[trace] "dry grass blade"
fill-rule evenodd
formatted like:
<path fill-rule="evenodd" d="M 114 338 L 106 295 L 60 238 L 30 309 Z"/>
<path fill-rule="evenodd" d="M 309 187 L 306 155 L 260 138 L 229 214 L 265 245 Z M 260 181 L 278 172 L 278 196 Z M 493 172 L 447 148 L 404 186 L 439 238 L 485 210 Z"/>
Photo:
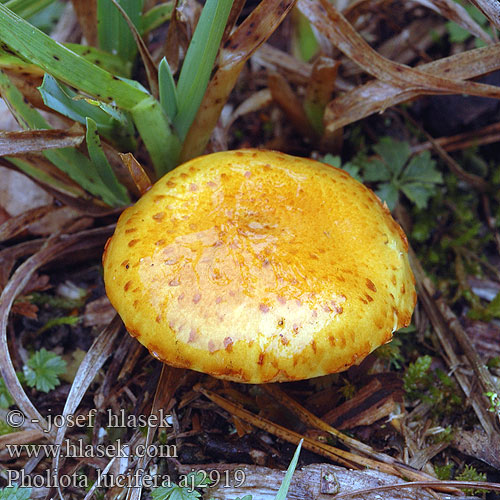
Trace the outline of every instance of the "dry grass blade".
<path fill-rule="evenodd" d="M 416 0 L 421 4 L 438 13 L 450 20 L 455 22 L 475 36 L 487 43 L 492 43 L 492 39 L 489 34 L 485 32 L 479 24 L 474 21 L 465 9 L 457 2 L 450 0 Z"/>
<path fill-rule="evenodd" d="M 34 130 L 15 132 L 0 132 L 0 156 L 13 155 L 20 155 L 43 151 L 47 149 L 54 149 L 68 147 L 76 147 L 81 144 L 85 136 L 81 131 L 52 129 L 50 130 Z"/>
<path fill-rule="evenodd" d="M 293 412 L 306 424 L 329 433 L 336 437 L 340 442 L 357 451 L 378 460 L 395 465 L 406 467 L 390 456 L 378 452 L 369 446 L 349 436 L 334 428 L 315 415 L 310 412 L 291 398 L 276 385 L 265 385 L 264 388 L 275 400 L 289 409 Z"/>
<path fill-rule="evenodd" d="M 306 115 L 301 102 L 284 77 L 278 73 L 271 72 L 268 77 L 268 86 L 274 100 L 284 112 L 292 125 L 302 136 L 313 138 L 315 134 Z"/>
<path fill-rule="evenodd" d="M 252 60 L 266 68 L 280 73 L 290 82 L 300 85 L 308 85 L 312 72 L 312 65 L 299 60 L 285 52 L 268 44 L 263 44 L 256 53 L 252 56 Z"/>
<path fill-rule="evenodd" d="M 156 66 L 146 44 L 138 32 L 135 26 L 125 11 L 116 0 L 111 0 L 114 5 L 123 17 L 127 24 L 133 36 L 141 56 L 145 69 L 151 93 L 156 99 L 159 99 L 158 74 L 158 71 Z"/>
<path fill-rule="evenodd" d="M 485 145 L 500 141 L 500 121 L 491 125 L 488 125 L 479 129 L 446 137 L 441 137 L 433 140 L 433 142 L 428 141 L 414 146 L 411 148 L 413 153 L 418 153 L 425 150 L 429 150 L 433 148 L 434 144 L 438 144 L 444 151 L 450 152 L 478 146 Z"/>
<path fill-rule="evenodd" d="M 470 0 L 470 2 L 483 12 L 483 13 L 498 30 L 500 30 L 500 3 L 496 0 Z"/>
<path fill-rule="evenodd" d="M 78 18 L 78 20 L 84 36 L 88 44 L 97 48 L 98 43 L 97 20 L 97 0 L 72 0 L 73 7 Z"/>
<path fill-rule="evenodd" d="M 246 0 L 233 0 L 233 4 L 231 8 L 221 41 L 222 46 L 229 37 L 239 17 L 244 6 Z"/>
<path fill-rule="evenodd" d="M 4 223 L 0 225 L 0 243 L 11 238 L 27 229 L 31 224 L 39 220 L 54 209 L 54 206 L 50 205 L 46 205 L 38 207 L 26 211 L 16 216 L 11 218 Z"/>
<path fill-rule="evenodd" d="M 421 89 L 402 88 L 389 82 L 373 81 L 349 91 L 329 103 L 325 111 L 325 122 L 326 130 L 330 133 L 337 129 L 375 113 L 382 112 L 387 108 L 414 98 L 424 93 Z M 500 68 L 500 44 L 495 44 L 455 55 L 420 66 L 419 70 L 424 71 L 428 74 L 447 74 L 450 78 L 465 79 L 477 77 L 491 72 Z"/>
<path fill-rule="evenodd" d="M 127 168 L 129 173 L 132 178 L 135 185 L 139 191 L 141 195 L 147 192 L 151 188 L 153 184 L 151 180 L 139 162 L 135 158 L 132 153 L 118 153 L 123 162 Z"/>
<path fill-rule="evenodd" d="M 361 468 L 367 467 L 401 477 L 405 477 L 417 480 L 427 480 L 431 478 L 426 474 L 408 467 L 400 468 L 392 464 L 385 463 L 374 459 L 368 458 L 345 451 L 326 444 L 322 442 L 290 430 L 266 419 L 257 416 L 238 405 L 222 397 L 217 394 L 198 385 L 195 389 L 220 406 L 230 413 L 245 421 L 278 437 L 296 445 L 303 439 L 303 447 L 315 453 L 348 467 L 356 466 Z"/>
<path fill-rule="evenodd" d="M 428 140 L 432 145 L 436 152 L 454 175 L 466 182 L 473 188 L 483 193 L 490 190 L 490 184 L 481 177 L 470 173 L 464 170 L 457 161 L 453 159 L 431 135 L 425 130 L 404 110 L 399 110 L 403 116 L 426 136 Z"/>
<path fill-rule="evenodd" d="M 0 251 L 0 290 L 3 290 L 8 281 L 15 264 L 19 258 L 31 255 L 40 250 L 44 243 L 44 240 L 40 239 L 33 240 L 24 242 L 11 246 Z"/>
<path fill-rule="evenodd" d="M 31 429 L 22 431 L 10 433 L 2 436 L 0 436 L 0 450 L 5 449 L 5 444 L 14 445 L 29 443 L 32 443 L 46 438 L 43 432 L 39 430 L 33 430 Z"/>
<path fill-rule="evenodd" d="M 159 416 L 161 408 L 166 408 L 168 404 L 173 397 L 177 389 L 183 381 L 183 377 L 185 370 L 172 367 L 165 364 L 162 367 L 161 375 L 157 385 L 157 388 L 151 411 L 151 415 Z M 146 443 L 146 450 L 152 444 L 158 425 L 149 425 L 147 430 Z M 128 500 L 140 500 L 142 491 L 142 481 L 140 486 L 131 490 L 128 495 Z M 140 472 L 144 473 L 147 459 L 143 454 L 138 461 L 136 468 L 136 472 Z M 159 423 L 160 418 L 156 419 Z"/>
<path fill-rule="evenodd" d="M 343 15 L 339 12 L 326 0 L 299 0 L 297 5 L 301 11 L 330 42 L 370 74 L 383 81 L 407 90 L 416 90 L 426 93 L 452 93 L 478 95 L 485 97 L 491 97 L 500 98 L 500 89 L 494 86 L 458 80 L 453 80 L 396 63 L 381 56 L 361 37 Z"/>
<path fill-rule="evenodd" d="M 285 0 L 278 2 L 271 0 L 263 0 L 231 35 L 227 40 L 224 47 L 220 52 L 218 62 L 219 67 L 210 81 L 199 109 L 184 142 L 180 157 L 184 161 L 202 154 L 224 106 L 246 61 L 271 35 L 285 17 L 297 0 Z"/>
<path fill-rule="evenodd" d="M 271 93 L 269 89 L 263 89 L 252 94 L 239 105 L 234 111 L 231 115 L 225 127 L 226 132 L 237 119 L 249 113 L 257 111 L 271 104 L 272 102 L 272 97 Z"/>
<path fill-rule="evenodd" d="M 122 322 L 117 314 L 111 322 L 100 334 L 95 340 L 90 348 L 87 352 L 77 371 L 65 404 L 62 415 L 63 426 L 58 427 L 55 442 L 57 453 L 53 461 L 53 467 L 54 471 L 60 470 L 60 455 L 61 447 L 67 428 L 68 416 L 74 414 L 88 388 L 103 365 L 113 351 L 116 338 L 122 325 Z M 59 493 L 62 499 L 62 494 L 60 490 Z"/>
<path fill-rule="evenodd" d="M 356 490 L 349 492 L 335 495 L 335 499 L 357 497 L 371 493 L 401 489 L 402 488 L 427 488 L 440 489 L 446 487 L 477 489 L 488 489 L 496 491 L 500 491 L 500 484 L 496 483 L 477 481 L 435 481 L 419 481 L 380 486 L 360 490 Z"/>
<path fill-rule="evenodd" d="M 443 350 L 450 369 L 454 369 L 454 375 L 463 392 L 470 402 L 483 428 L 489 436 L 499 432 L 498 427 L 499 423 L 493 412 L 488 411 L 489 401 L 483 394 L 489 391 L 498 392 L 489 372 L 456 317 L 442 298 L 436 298 L 436 291 L 431 281 L 426 274 L 411 247 L 409 253 L 411 265 L 414 272 L 420 300 L 428 315 Z M 459 367 L 463 365 L 463 359 L 457 355 L 457 340 L 480 384 L 482 390 L 472 390 L 473 385 L 468 375 L 462 373 Z"/>
<path fill-rule="evenodd" d="M 68 250 L 77 248 L 88 249 L 96 245 L 103 245 L 105 239 L 109 233 L 109 228 L 95 230 L 91 230 L 60 238 L 55 237 L 48 239 L 43 248 L 18 267 L 10 280 L 5 287 L 0 297 L 0 371 L 9 392 L 25 416 L 26 421 L 30 422 L 53 439 L 55 438 L 55 431 L 49 428 L 45 419 L 38 411 L 27 396 L 17 377 L 9 352 L 7 337 L 7 329 L 9 314 L 15 299 L 23 290 L 36 270 L 53 259 L 58 258 Z"/>

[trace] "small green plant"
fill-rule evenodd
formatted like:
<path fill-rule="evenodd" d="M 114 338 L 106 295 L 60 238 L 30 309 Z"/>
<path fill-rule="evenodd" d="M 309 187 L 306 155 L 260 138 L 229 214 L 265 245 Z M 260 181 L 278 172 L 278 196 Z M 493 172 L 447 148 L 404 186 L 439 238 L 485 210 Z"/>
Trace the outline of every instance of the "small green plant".
<path fill-rule="evenodd" d="M 464 28 L 458 24 L 452 21 L 448 21 L 445 26 L 448 33 L 449 41 L 452 43 L 462 43 L 464 42 L 473 36 L 470 31 Z M 469 4 L 464 6 L 465 9 L 472 19 L 487 32 L 491 35 L 491 30 L 489 26 L 488 19 L 473 5 Z M 479 47 L 486 45 L 484 41 L 476 37 L 474 46 Z"/>
<path fill-rule="evenodd" d="M 378 158 L 355 160 L 361 166 L 363 181 L 376 184 L 376 193 L 388 206 L 392 210 L 396 205 L 401 192 L 419 209 L 426 208 L 430 197 L 436 194 L 438 184 L 444 182 L 441 173 L 436 169 L 435 162 L 427 150 L 417 155 L 412 155 L 409 143 L 395 140 L 389 137 L 383 137 L 373 148 Z"/>
<path fill-rule="evenodd" d="M 464 469 L 460 473 L 455 476 L 455 480 L 462 481 L 486 481 L 486 474 L 478 472 L 474 466 L 465 465 Z M 473 495 L 487 492 L 487 490 L 479 489 L 471 489 L 469 488 L 464 490 L 465 493 Z"/>
<path fill-rule="evenodd" d="M 0 408 L 8 409 L 10 406 L 14 404 L 14 401 L 8 390 L 2 377 L 0 375 Z"/>
<path fill-rule="evenodd" d="M 431 370 L 432 358 L 427 355 L 419 357 L 415 362 L 410 364 L 403 378 L 403 385 L 406 395 L 409 400 L 420 400 L 430 405 L 432 413 L 436 415 L 453 414 L 453 411 L 462 404 L 462 399 L 451 377 L 438 368 Z"/>
<path fill-rule="evenodd" d="M 29 500 L 31 496 L 31 488 L 13 486 L 11 487 L 6 487 L 0 490 L 0 500 Z"/>
<path fill-rule="evenodd" d="M 60 384 L 59 375 L 65 373 L 66 369 L 66 362 L 58 355 L 43 348 L 34 353 L 23 368 L 24 375 L 26 383 L 29 387 L 34 387 L 38 390 L 44 392 L 48 392 Z"/>
<path fill-rule="evenodd" d="M 434 470 L 436 475 L 438 479 L 445 481 L 445 480 L 449 480 L 452 478 L 453 470 L 453 465 L 454 464 L 450 463 L 449 464 L 441 465 L 434 465 Z"/>
<path fill-rule="evenodd" d="M 360 167 L 352 162 L 347 162 L 343 164 L 342 163 L 340 156 L 334 155 L 328 153 L 323 157 L 322 162 L 323 162 L 335 167 L 340 168 L 350 174 L 352 177 L 360 182 L 363 182 L 360 172 Z"/>
<path fill-rule="evenodd" d="M 488 392 L 484 394 L 489 398 L 490 402 L 490 406 L 487 411 L 493 412 L 500 413 L 500 395 L 496 392 Z"/>
<path fill-rule="evenodd" d="M 209 486 L 210 482 L 209 478 L 204 474 L 195 472 L 191 472 L 184 477 L 179 485 L 175 484 L 165 487 L 160 487 L 153 489 L 152 494 L 153 500 L 196 500 L 202 496 L 195 488 L 201 488 Z"/>
<path fill-rule="evenodd" d="M 393 210 L 396 205 L 401 192 L 419 209 L 426 208 L 430 197 L 437 193 L 437 185 L 443 182 L 442 174 L 436 169 L 436 163 L 431 157 L 429 152 L 425 151 L 417 155 L 412 155 L 409 143 L 395 140 L 389 137 L 384 137 L 372 148 L 379 157 L 375 158 L 368 158 L 364 155 L 358 155 L 349 162 L 342 164 L 340 157 L 327 154 L 322 161 L 342 169 L 349 173 L 352 177 L 361 182 L 374 183 L 376 187 L 375 191 L 379 198 L 387 203 L 388 207 Z"/>
<path fill-rule="evenodd" d="M 401 348 L 403 344 L 400 338 L 394 337 L 390 342 L 376 349 L 374 353 L 380 359 L 387 361 L 390 367 L 392 367 L 397 370 L 401 369 L 405 360 L 405 359 L 401 352 Z"/>

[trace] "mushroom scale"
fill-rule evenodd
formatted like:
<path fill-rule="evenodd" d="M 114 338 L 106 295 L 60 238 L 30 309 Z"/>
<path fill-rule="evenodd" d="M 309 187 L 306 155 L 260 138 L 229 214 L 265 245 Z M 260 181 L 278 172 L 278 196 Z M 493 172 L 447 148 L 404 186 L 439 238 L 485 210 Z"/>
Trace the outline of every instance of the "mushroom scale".
<path fill-rule="evenodd" d="M 373 350 L 391 339 L 393 331 L 409 324 L 416 299 L 413 276 L 407 259 L 407 240 L 402 230 L 373 192 L 341 170 L 309 159 L 297 158 L 277 152 L 257 150 L 238 150 L 206 155 L 187 162 L 165 175 L 133 206 L 126 209 L 120 216 L 115 233 L 107 243 L 103 259 L 106 293 L 130 332 L 159 359 L 173 366 L 188 368 L 238 382 L 261 383 L 304 379 L 341 371 L 360 361 Z"/>

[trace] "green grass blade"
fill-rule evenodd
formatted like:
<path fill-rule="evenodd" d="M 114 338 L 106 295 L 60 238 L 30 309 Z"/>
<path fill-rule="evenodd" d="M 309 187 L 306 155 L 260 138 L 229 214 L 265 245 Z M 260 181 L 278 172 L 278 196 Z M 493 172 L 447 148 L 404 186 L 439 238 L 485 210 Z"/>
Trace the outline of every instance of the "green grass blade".
<path fill-rule="evenodd" d="M 28 161 L 17 157 L 6 157 L 7 160 L 18 168 L 22 172 L 41 183 L 51 187 L 57 191 L 66 195 L 76 198 L 81 197 L 86 195 L 85 191 L 76 186 L 69 185 L 53 177 L 49 174 Z"/>
<path fill-rule="evenodd" d="M 179 108 L 174 124 L 180 138 L 184 140 L 203 98 L 213 67 L 220 43 L 232 4 L 232 0 L 207 0 L 204 7 L 186 55 L 179 78 L 177 89 Z"/>
<path fill-rule="evenodd" d="M 24 97 L 20 91 L 12 83 L 5 73 L 0 69 L 0 93 L 14 116 L 23 129 L 27 130 L 32 129 L 48 129 L 50 127 L 46 121 L 39 112 L 30 105 L 24 101 Z"/>
<path fill-rule="evenodd" d="M 134 39 L 126 22 L 120 13 L 110 0 L 97 0 L 97 11 L 98 35 L 100 47 L 108 52 L 116 54 L 125 61 L 133 61 L 137 53 L 137 47 Z M 143 7 L 143 0 L 119 0 L 118 2 L 125 11 L 132 22 L 140 30 L 141 19 Z"/>
<path fill-rule="evenodd" d="M 93 64 L 117 76 L 128 78 L 131 76 L 132 64 L 124 61 L 118 56 L 114 54 L 89 46 L 71 43 L 65 43 L 64 45 L 69 49 L 75 53 L 89 61 Z"/>
<path fill-rule="evenodd" d="M 172 11 L 173 13 L 174 1 L 159 4 L 153 7 L 149 10 L 142 16 L 141 23 L 141 35 L 144 35 L 157 28 L 167 21 L 171 19 Z"/>
<path fill-rule="evenodd" d="M 173 120 L 177 113 L 178 106 L 176 86 L 170 67 L 165 57 L 161 61 L 159 67 L 159 92 L 160 102 L 168 117 Z"/>
<path fill-rule="evenodd" d="M 286 500 L 287 495 L 293 475 L 295 471 L 300 453 L 301 447 L 304 439 L 301 439 L 288 468 L 285 476 L 278 492 L 276 495 L 275 500 Z"/>
<path fill-rule="evenodd" d="M 90 157 L 96 168 L 100 178 L 105 186 L 108 188 L 109 192 L 103 200 L 108 204 L 114 206 L 120 206 L 130 203 L 130 199 L 124 186 L 120 184 L 113 170 L 106 157 L 101 145 L 100 139 L 98 134 L 96 122 L 91 118 L 87 117 L 86 122 L 87 130 L 86 137 L 88 152 Z"/>
<path fill-rule="evenodd" d="M 58 168 L 76 182 L 84 189 L 94 195 L 104 199 L 109 196 L 109 191 L 107 187 L 100 182 L 98 173 L 94 165 L 86 156 L 76 149 L 70 148 L 60 148 L 62 149 L 47 150 L 42 154 Z M 24 101 L 23 95 L 10 81 L 3 71 L 0 71 L 0 92 L 10 108 L 26 129 L 51 129 L 49 125 L 39 112 L 28 103 Z"/>
<path fill-rule="evenodd" d="M 119 108 L 130 109 L 143 99 L 149 97 L 146 93 L 127 82 L 99 68 L 49 37 L 12 12 L 2 4 L 0 4 L 0 39 L 27 60 L 39 66 L 57 79 L 85 92 L 100 100 L 110 103 L 114 101 Z"/>
<path fill-rule="evenodd" d="M 125 149 L 133 149 L 135 146 L 133 137 L 134 129 L 132 124 L 122 112 L 98 101 L 93 101 L 89 99 L 84 99 L 79 96 L 69 88 L 60 84 L 51 76 L 47 74 L 45 74 L 42 86 L 38 87 L 44 102 L 48 107 L 84 125 L 86 124 L 86 118 L 89 117 L 97 124 L 98 131 L 112 142 L 120 144 Z"/>
<path fill-rule="evenodd" d="M 5 6 L 23 18 L 27 18 L 32 16 L 36 14 L 54 2 L 56 0 L 10 0 L 4 3 Z"/>
<path fill-rule="evenodd" d="M 166 114 L 158 101 L 152 97 L 148 100 L 144 100 L 131 110 L 132 115 L 137 128 L 144 142 L 154 164 L 156 173 L 158 178 L 177 165 L 180 152 L 180 143 L 178 137 L 171 131 Z"/>

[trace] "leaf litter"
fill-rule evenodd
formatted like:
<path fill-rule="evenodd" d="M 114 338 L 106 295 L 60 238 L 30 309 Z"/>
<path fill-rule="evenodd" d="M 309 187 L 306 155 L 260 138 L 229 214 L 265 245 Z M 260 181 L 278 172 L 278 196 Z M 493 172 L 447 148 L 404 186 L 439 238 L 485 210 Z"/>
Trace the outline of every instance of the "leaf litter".
<path fill-rule="evenodd" d="M 66 438 L 76 442 L 82 435 L 67 425 L 48 431 L 47 408 L 56 410 L 65 417 L 79 413 L 90 423 L 93 407 L 100 416 L 90 439 L 94 446 L 111 437 L 102 417 L 108 408 L 117 414 L 124 406 L 134 415 L 157 415 L 166 407 L 171 414 L 174 431 L 166 433 L 155 425 L 142 429 L 125 429 L 120 436 L 132 447 L 175 441 L 181 455 L 165 460 L 87 457 L 83 462 L 57 454 L 52 464 L 62 476 L 85 464 L 111 475 L 128 468 L 136 472 L 152 465 L 180 472 L 188 464 L 209 469 L 208 463 L 239 457 L 246 462 L 285 467 L 291 456 L 287 443 L 303 442 L 309 453 L 304 464 L 326 459 L 349 468 L 371 468 L 383 484 L 398 476 L 420 482 L 402 487 L 430 487 L 456 494 L 458 486 L 476 488 L 478 483 L 437 482 L 430 462 L 447 460 L 459 467 L 467 454 L 497 469 L 498 444 L 490 439 L 498 433 L 498 414 L 492 411 L 484 394 L 495 394 L 497 381 L 484 366 L 484 349 L 479 356 L 461 321 L 424 271 L 416 254 L 413 258 L 421 303 L 415 314 L 416 335 L 424 340 L 430 324 L 435 335 L 432 362 L 442 363 L 459 386 L 478 421 L 457 440 L 429 442 L 432 409 L 423 401 L 406 406 L 401 399 L 401 386 L 380 383 L 386 373 L 402 377 L 375 358 L 349 373 L 345 388 L 341 379 L 324 380 L 325 387 L 303 384 L 249 391 L 196 374 L 161 366 L 124 333 L 117 317 L 100 332 L 95 329 L 100 323 L 87 312 L 88 323 L 76 331 L 93 339 L 72 379 L 44 395 L 31 388 L 31 382 L 20 382 L 18 373 L 29 347 L 29 336 L 16 334 L 24 329 L 22 308 L 16 310 L 16 298 L 28 293 L 41 268 L 57 281 L 63 260 L 79 254 L 80 263 L 98 265 L 100 249 L 112 228 L 107 225 L 117 213 L 81 191 L 34 152 L 81 144 L 84 135 L 72 128 L 4 133 L 0 139 L 3 156 L 20 155 L 16 166 L 38 176 L 37 182 L 49 190 L 57 203 L 69 204 L 88 218 L 79 221 L 77 216 L 61 222 L 54 236 L 25 240 L 22 232 L 52 208 L 52 204 L 29 210 L 0 226 L 4 246 L 0 251 L 2 278 L 0 364 L 6 385 L 16 404 L 36 426 L 0 437 L 0 443 L 27 443 L 44 439 L 61 446 Z M 363 15 L 378 16 L 371 2 L 353 2 L 343 13 L 325 0 L 299 0 L 295 2 L 262 2 L 256 10 L 235 1 L 203 102 L 184 143 L 181 155 L 185 159 L 204 152 L 214 126 L 221 139 L 218 144 L 233 145 L 299 144 L 298 151 L 340 153 L 346 128 L 361 123 L 369 129 L 369 117 L 420 97 L 441 94 L 464 94 L 499 99 L 498 87 L 471 80 L 499 69 L 498 37 L 474 20 L 461 6 L 450 1 L 418 2 L 443 17 L 458 24 L 486 44 L 428 62 L 431 38 L 403 63 L 388 59 L 364 38 Z M 428 172 L 437 185 L 448 182 L 428 160 L 420 162 L 414 153 L 426 148 L 446 159 L 443 151 L 464 150 L 470 140 L 496 141 L 496 123 L 482 129 L 436 139 L 420 131 L 424 142 L 408 147 L 397 175 L 406 171 L 405 184 L 422 181 L 413 170 Z M 299 60 L 285 44 L 291 8 L 298 8 L 311 24 L 329 64 L 322 74 L 314 62 Z M 199 16 L 198 3 L 176 4 L 168 32 L 168 60 L 175 75 Z M 0 54 L 0 67 L 10 72 L 17 87 L 36 107 L 46 109 L 37 92 L 43 72 L 14 54 Z M 98 45 L 95 9 L 86 9 L 85 2 L 72 1 L 88 43 Z M 333 400 L 342 401 L 341 391 L 348 395 L 350 383 L 361 396 L 337 405 L 338 424 L 354 429 L 354 437 L 326 424 Z M 486 215 L 489 187 L 450 164 L 450 171 L 482 196 Z M 143 191 L 148 188 L 151 164 L 144 169 L 130 152 L 123 160 L 134 173 Z M 149 86 L 153 95 L 158 45 L 148 48 L 147 41 L 139 48 L 149 70 Z M 127 110 L 134 106 L 142 91 L 120 83 L 113 83 Z M 422 199 L 406 188 L 403 199 L 422 209 L 432 202 L 433 187 Z M 476 1 L 477 5 L 498 28 L 498 13 L 492 2 Z M 98 311 L 106 305 L 99 277 L 95 276 L 93 302 Z M 411 217 L 401 200 L 394 206 L 401 222 Z M 435 431 L 442 434 L 453 420 L 447 415 Z M 257 479 L 273 472 L 267 468 L 256 475 L 256 489 L 267 486 Z M 492 341 L 493 328 L 483 331 L 482 345 Z M 217 124 L 221 112 L 227 105 L 229 120 Z M 242 139 L 236 133 L 242 127 L 255 132 Z M 498 240 L 498 226 L 489 219 L 488 226 Z M 336 481 L 321 480 L 326 494 Z M 484 289 L 486 281 L 478 277 L 473 289 Z M 411 498 L 427 498 L 427 489 L 420 494 L 407 492 Z M 372 147 L 378 161 L 385 156 L 379 147 Z M 47 466 L 48 456 L 28 467 Z M 116 144 L 103 146 L 117 158 Z M 98 488 L 94 484 L 84 496 L 90 499 Z M 140 499 L 142 489 L 135 489 L 129 498 Z M 331 477 L 351 472 L 338 467 Z M 231 491 L 219 498 L 234 498 L 240 492 Z M 56 386 L 49 372 L 45 383 Z M 133 152 L 141 159 L 146 158 L 139 148 Z M 354 63 L 356 72 L 342 72 Z M 423 425 L 409 418 L 419 414 Z M 374 446 L 367 444 L 362 436 L 370 436 Z M 328 84 L 322 87 L 323 74 L 328 74 Z M 66 344 L 62 349 L 66 354 L 74 348 Z M 492 260 L 492 268 L 498 272 L 498 261 Z M 43 354 L 46 363 L 56 358 Z M 477 450 L 477 442 L 490 443 Z M 108 76 L 101 74 L 102 81 L 110 83 Z M 31 49 L 22 47 L 24 58 Z M 245 88 L 240 75 L 249 80 Z M 264 131 L 266 123 L 276 128 Z M 340 497 L 348 496 L 343 486 Z M 390 2 L 376 2 L 384 8 Z M 491 278 L 498 285 L 498 275 Z M 348 412 L 357 409 L 356 417 Z"/>

